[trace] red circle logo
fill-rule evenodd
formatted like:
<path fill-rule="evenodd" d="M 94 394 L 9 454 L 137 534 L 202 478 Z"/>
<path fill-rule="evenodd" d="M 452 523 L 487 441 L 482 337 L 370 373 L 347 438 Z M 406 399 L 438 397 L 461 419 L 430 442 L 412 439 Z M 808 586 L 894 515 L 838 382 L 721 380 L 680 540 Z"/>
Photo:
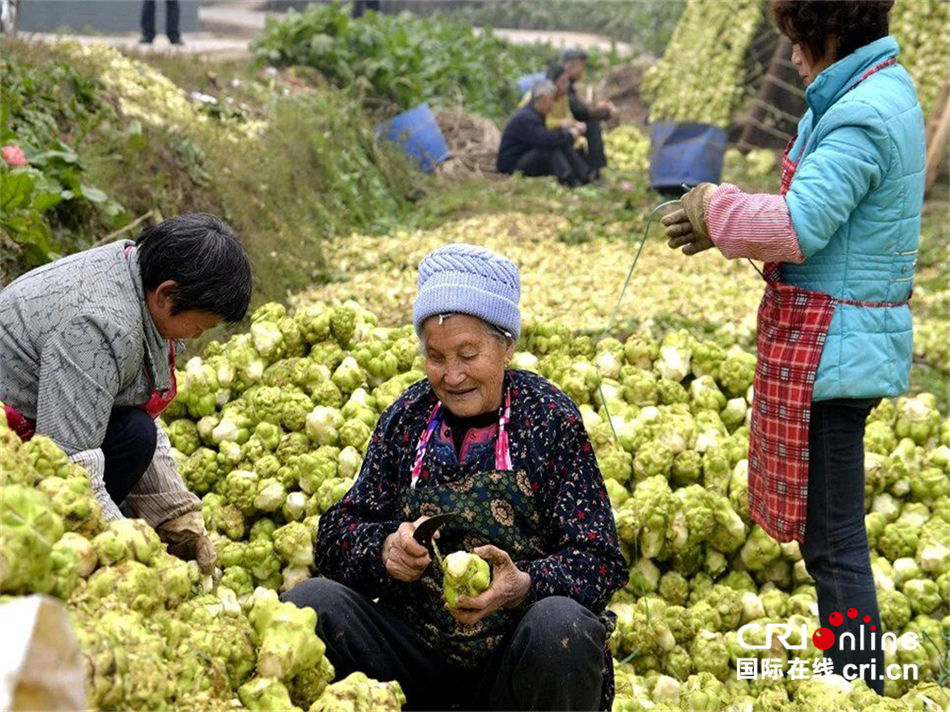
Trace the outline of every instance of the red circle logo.
<path fill-rule="evenodd" d="M 858 612 L 856 608 L 849 608 L 847 612 L 848 617 L 852 619 L 856 618 L 858 614 Z"/>
<path fill-rule="evenodd" d="M 863 620 L 865 623 L 869 623 L 871 622 L 871 618 L 869 615 L 865 615 L 863 619 Z"/>
<path fill-rule="evenodd" d="M 876 631 L 876 626 L 873 625 L 869 628 L 873 631 Z"/>
<path fill-rule="evenodd" d="M 813 635 L 813 642 L 816 647 L 821 650 L 828 650 L 834 645 L 835 635 L 833 631 L 824 627 L 817 630 Z"/>
<path fill-rule="evenodd" d="M 830 624 L 834 626 L 840 626 L 843 622 L 843 615 L 839 612 L 834 612 L 830 614 L 829 619 Z"/>

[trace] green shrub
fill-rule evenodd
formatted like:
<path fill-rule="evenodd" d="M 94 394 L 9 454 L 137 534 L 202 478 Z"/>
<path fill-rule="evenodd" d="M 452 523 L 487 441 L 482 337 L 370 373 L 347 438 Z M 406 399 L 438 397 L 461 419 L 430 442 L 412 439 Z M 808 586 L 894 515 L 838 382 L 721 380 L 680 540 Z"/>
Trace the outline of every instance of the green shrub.
<path fill-rule="evenodd" d="M 315 67 L 337 86 L 357 86 L 370 99 L 383 99 L 406 109 L 425 101 L 441 104 L 462 105 L 468 110 L 491 117 L 504 117 L 515 108 L 521 96 L 515 81 L 521 75 L 536 71 L 554 56 L 553 49 L 545 46 L 521 47 L 512 45 L 488 33 L 478 36 L 467 22 L 440 15 L 422 19 L 407 13 L 392 15 L 371 13 L 355 20 L 338 4 L 314 4 L 301 13 L 291 11 L 281 20 L 270 20 L 263 35 L 254 46 L 259 59 L 275 66 L 303 65 Z"/>

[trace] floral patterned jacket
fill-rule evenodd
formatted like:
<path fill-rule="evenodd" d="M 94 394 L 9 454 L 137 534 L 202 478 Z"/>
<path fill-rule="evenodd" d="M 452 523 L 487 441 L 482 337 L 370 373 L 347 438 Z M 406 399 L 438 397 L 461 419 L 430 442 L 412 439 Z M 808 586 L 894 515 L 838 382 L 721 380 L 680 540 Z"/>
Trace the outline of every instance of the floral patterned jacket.
<path fill-rule="evenodd" d="M 602 612 L 615 591 L 627 584 L 628 572 L 620 547 L 607 492 L 577 406 L 550 382 L 528 371 L 508 370 L 504 380 L 513 397 L 509 433 L 513 469 L 525 472 L 541 513 L 542 549 L 548 555 L 531 560 L 514 560 L 517 566 L 531 575 L 531 588 L 520 610 L 547 596 L 567 596 L 596 613 Z M 320 573 L 380 602 L 412 600 L 399 595 L 399 587 L 410 585 L 396 581 L 385 570 L 381 556 L 383 541 L 403 521 L 396 505 L 401 492 L 409 486 L 416 445 L 437 399 L 428 381 L 422 381 L 410 387 L 382 416 L 374 432 L 360 475 L 347 495 L 321 517 L 315 560 Z M 485 460 L 485 471 L 492 469 L 492 447 L 463 448 L 467 462 L 477 457 Z M 452 447 L 436 447 L 433 454 L 441 457 L 455 457 Z M 425 486 L 441 484 L 430 479 Z"/>

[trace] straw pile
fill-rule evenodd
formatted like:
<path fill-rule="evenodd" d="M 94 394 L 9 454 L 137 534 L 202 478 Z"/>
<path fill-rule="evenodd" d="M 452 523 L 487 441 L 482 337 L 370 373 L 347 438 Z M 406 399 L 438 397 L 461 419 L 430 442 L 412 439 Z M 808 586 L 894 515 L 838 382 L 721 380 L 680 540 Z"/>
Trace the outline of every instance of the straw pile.
<path fill-rule="evenodd" d="M 492 121 L 480 116 L 456 110 L 438 110 L 436 114 L 436 119 L 445 138 L 452 157 L 438 167 L 436 172 L 440 179 L 463 182 L 470 180 L 499 177 L 495 170 L 496 159 L 501 136 L 499 129 Z"/>

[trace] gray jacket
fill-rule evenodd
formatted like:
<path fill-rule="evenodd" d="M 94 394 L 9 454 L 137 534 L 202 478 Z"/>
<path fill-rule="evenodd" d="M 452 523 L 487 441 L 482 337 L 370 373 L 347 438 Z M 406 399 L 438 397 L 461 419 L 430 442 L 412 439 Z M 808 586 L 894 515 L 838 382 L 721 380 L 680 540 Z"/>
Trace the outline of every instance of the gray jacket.
<path fill-rule="evenodd" d="M 113 407 L 145 405 L 151 396 L 149 373 L 157 390 L 167 390 L 171 385 L 170 350 L 168 342 L 161 337 L 147 310 L 135 246 L 125 255 L 129 241 L 123 241 L 72 255 L 23 275 L 0 293 L 0 399 L 36 422 L 36 433 L 52 438 L 73 460 L 88 468 L 96 495 L 108 519 L 122 517 L 106 491 L 103 480 L 104 460 L 101 447 Z M 133 515 L 147 520 L 153 526 L 200 507 L 200 500 L 186 489 L 178 473 L 167 436 L 157 422 L 158 444 L 151 466 L 126 500 Z"/>

